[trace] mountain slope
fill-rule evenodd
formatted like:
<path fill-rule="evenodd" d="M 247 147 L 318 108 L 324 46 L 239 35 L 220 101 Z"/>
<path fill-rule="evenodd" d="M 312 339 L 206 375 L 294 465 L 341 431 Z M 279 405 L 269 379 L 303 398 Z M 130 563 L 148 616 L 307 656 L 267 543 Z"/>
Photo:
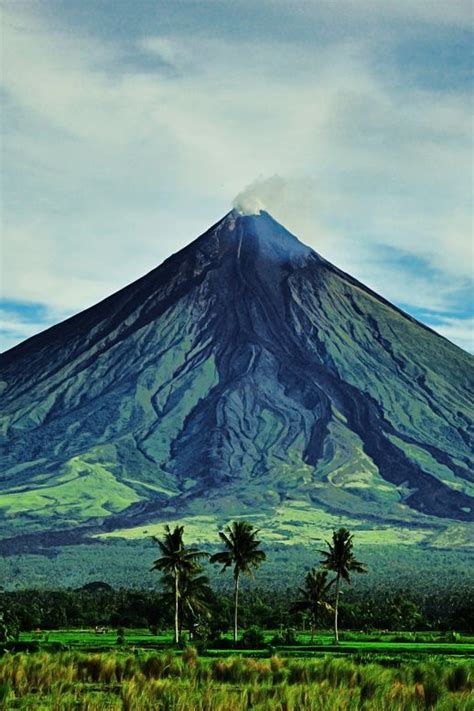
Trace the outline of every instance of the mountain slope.
<path fill-rule="evenodd" d="M 342 518 L 370 530 L 388 526 L 427 530 L 435 537 L 454 525 L 460 530 L 473 518 L 472 406 L 474 391 L 474 358 L 403 313 L 303 245 L 268 215 L 241 216 L 233 211 L 206 233 L 144 277 L 90 309 L 26 341 L 0 357 L 2 401 L 1 536 L 58 530 L 120 531 L 166 519 L 208 516 L 213 521 L 244 514 L 260 515 L 263 523 L 274 521 L 274 536 L 289 537 L 302 525 Z"/>

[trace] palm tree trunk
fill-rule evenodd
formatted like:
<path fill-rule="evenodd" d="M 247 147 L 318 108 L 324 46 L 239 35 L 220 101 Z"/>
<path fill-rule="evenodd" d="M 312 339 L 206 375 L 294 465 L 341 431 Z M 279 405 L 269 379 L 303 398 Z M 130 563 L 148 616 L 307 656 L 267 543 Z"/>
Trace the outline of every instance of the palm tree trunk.
<path fill-rule="evenodd" d="M 341 574 L 337 573 L 336 582 L 336 595 L 335 604 L 334 627 L 334 640 L 335 646 L 339 644 L 338 618 L 339 599 L 340 589 L 340 575 Z"/>
<path fill-rule="evenodd" d="M 178 571 L 175 571 L 175 618 L 174 622 L 175 630 L 175 644 L 179 644 L 179 575 Z"/>
<path fill-rule="evenodd" d="M 239 586 L 239 572 L 237 572 L 235 576 L 234 602 L 234 644 L 237 644 L 238 636 L 238 608 Z"/>

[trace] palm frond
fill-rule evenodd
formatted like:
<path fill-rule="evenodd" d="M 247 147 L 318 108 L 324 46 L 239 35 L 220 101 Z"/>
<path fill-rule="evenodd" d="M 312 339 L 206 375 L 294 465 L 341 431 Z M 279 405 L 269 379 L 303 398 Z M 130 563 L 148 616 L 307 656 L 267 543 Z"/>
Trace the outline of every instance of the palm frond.
<path fill-rule="evenodd" d="M 234 570 L 234 577 L 238 577 L 242 573 L 247 574 L 251 574 L 253 568 L 257 568 L 266 558 L 265 553 L 259 549 L 261 542 L 257 537 L 259 530 L 248 522 L 242 521 L 235 521 L 231 524 L 226 526 L 223 531 L 219 532 L 219 536 L 225 547 L 225 550 L 215 554 L 210 559 L 211 562 L 223 565 L 223 571 L 228 567 L 233 566 Z"/>
<path fill-rule="evenodd" d="M 353 536 L 348 529 L 341 528 L 333 533 L 332 542 L 325 541 L 329 550 L 324 551 L 320 549 L 319 553 L 323 556 L 321 563 L 323 569 L 334 572 L 343 579 L 350 583 L 350 572 L 365 573 L 366 569 L 364 564 L 356 560 L 353 551 Z"/>

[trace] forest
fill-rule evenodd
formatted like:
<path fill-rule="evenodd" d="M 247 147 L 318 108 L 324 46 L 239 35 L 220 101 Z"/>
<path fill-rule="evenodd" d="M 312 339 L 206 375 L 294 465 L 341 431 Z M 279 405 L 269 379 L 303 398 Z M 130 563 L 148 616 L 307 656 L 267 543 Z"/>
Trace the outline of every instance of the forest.
<path fill-rule="evenodd" d="M 182 578 L 179 593 L 181 634 L 185 630 L 201 640 L 217 641 L 231 631 L 234 624 L 235 602 L 231 581 L 234 575 L 221 574 L 217 580 L 221 585 L 212 585 L 206 572 L 209 567 L 206 553 L 184 544 L 184 528 L 178 527 L 155 541 L 157 552 L 161 552 L 162 569 L 153 588 L 115 588 L 106 582 L 98 580 L 73 589 L 29 589 L 10 591 L 4 589 L 0 596 L 0 640 L 14 644 L 21 632 L 75 628 L 144 628 L 156 633 L 173 627 L 175 610 L 175 579 L 165 565 L 174 545 L 179 556 L 191 556 L 190 567 Z M 468 579 L 449 588 L 420 585 L 414 573 L 412 583 L 400 588 L 378 580 L 378 572 L 369 570 L 364 574 L 373 579 L 373 586 L 353 587 L 351 578 L 346 582 L 338 604 L 339 625 L 342 630 L 370 632 L 376 630 L 409 632 L 424 631 L 474 633 L 474 590 Z M 244 630 L 250 627 L 265 630 L 309 630 L 312 626 L 325 630 L 333 625 L 333 604 L 336 591 L 327 578 L 328 570 L 302 569 L 299 580 L 291 579 L 281 571 L 278 579 L 274 567 L 268 579 L 260 576 L 258 584 L 253 578 L 251 563 L 242 576 L 243 583 L 238 602 L 240 628 Z M 251 525 L 243 531 L 256 543 L 256 550 L 266 556 L 256 531 Z M 229 547 L 224 545 L 224 552 L 213 554 L 217 564 L 222 562 L 225 568 Z M 323 575 L 325 590 L 317 590 L 317 575 Z M 352 556 L 353 536 L 348 533 L 350 552 Z M 258 561 L 255 568 L 269 561 L 263 559 Z M 232 567 L 232 555 L 227 566 Z M 248 545 L 244 538 L 240 545 Z M 319 556 L 324 559 L 324 550 Z"/>

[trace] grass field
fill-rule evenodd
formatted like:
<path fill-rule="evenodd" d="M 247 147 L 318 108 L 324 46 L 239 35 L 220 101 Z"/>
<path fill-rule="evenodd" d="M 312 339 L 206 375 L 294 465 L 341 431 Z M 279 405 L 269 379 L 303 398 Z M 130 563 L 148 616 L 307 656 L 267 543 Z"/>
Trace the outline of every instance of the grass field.
<path fill-rule="evenodd" d="M 229 659 L 200 658 L 194 648 L 187 648 L 178 656 L 171 651 L 158 653 L 141 650 L 119 650 L 100 654 L 75 652 L 5 654 L 0 661 L 0 705 L 2 709 L 26 709 L 62 711 L 108 709 L 112 711 L 263 711 L 354 711 L 361 709 L 376 711 L 434 709 L 438 711 L 472 711 L 472 665 L 456 662 L 448 664 L 440 658 L 418 663 L 371 662 L 331 656 L 315 659 L 292 659 L 274 655 L 266 659 L 246 658 L 234 655 Z"/>
<path fill-rule="evenodd" d="M 297 643 L 292 645 L 272 645 L 271 641 L 278 631 L 265 631 L 265 644 L 259 649 L 239 649 L 238 654 L 265 657 L 273 650 L 284 656 L 309 656 L 333 654 L 380 654 L 397 656 L 401 654 L 416 656 L 428 655 L 457 656 L 474 659 L 474 636 L 449 633 L 429 632 L 375 632 L 367 634 L 356 632 L 342 632 L 340 646 L 334 647 L 332 633 L 327 632 L 316 634 L 312 642 L 310 632 L 298 632 Z M 74 629 L 43 632 L 21 633 L 19 649 L 24 644 L 31 644 L 33 650 L 36 645 L 43 651 L 64 651 L 103 652 L 117 648 L 117 632 L 113 628 L 102 634 L 97 634 L 91 629 Z M 173 646 L 171 632 L 165 632 L 155 635 L 144 629 L 129 629 L 125 631 L 125 648 L 161 651 L 169 650 Z M 222 645 L 209 646 L 202 654 L 207 657 L 221 656 L 225 654 L 235 654 L 235 650 L 229 649 L 230 636 L 224 636 Z"/>
<path fill-rule="evenodd" d="M 257 650 L 207 649 L 198 654 L 193 647 L 173 650 L 170 632 L 154 636 L 148 630 L 125 630 L 125 643 L 118 644 L 115 629 L 101 635 L 86 629 L 22 634 L 19 645 L 25 647 L 24 652 L 7 651 L 0 659 L 0 708 L 42 711 L 96 710 L 125 711 L 275 711 L 357 711 L 412 711 L 423 709 L 442 711 L 474 711 L 474 637 L 434 633 L 345 633 L 339 647 L 333 647 L 331 634 L 317 635 L 312 644 L 309 633 L 299 633 L 297 645 L 276 648 L 270 644 L 275 632 L 266 632 L 264 644 Z"/>

